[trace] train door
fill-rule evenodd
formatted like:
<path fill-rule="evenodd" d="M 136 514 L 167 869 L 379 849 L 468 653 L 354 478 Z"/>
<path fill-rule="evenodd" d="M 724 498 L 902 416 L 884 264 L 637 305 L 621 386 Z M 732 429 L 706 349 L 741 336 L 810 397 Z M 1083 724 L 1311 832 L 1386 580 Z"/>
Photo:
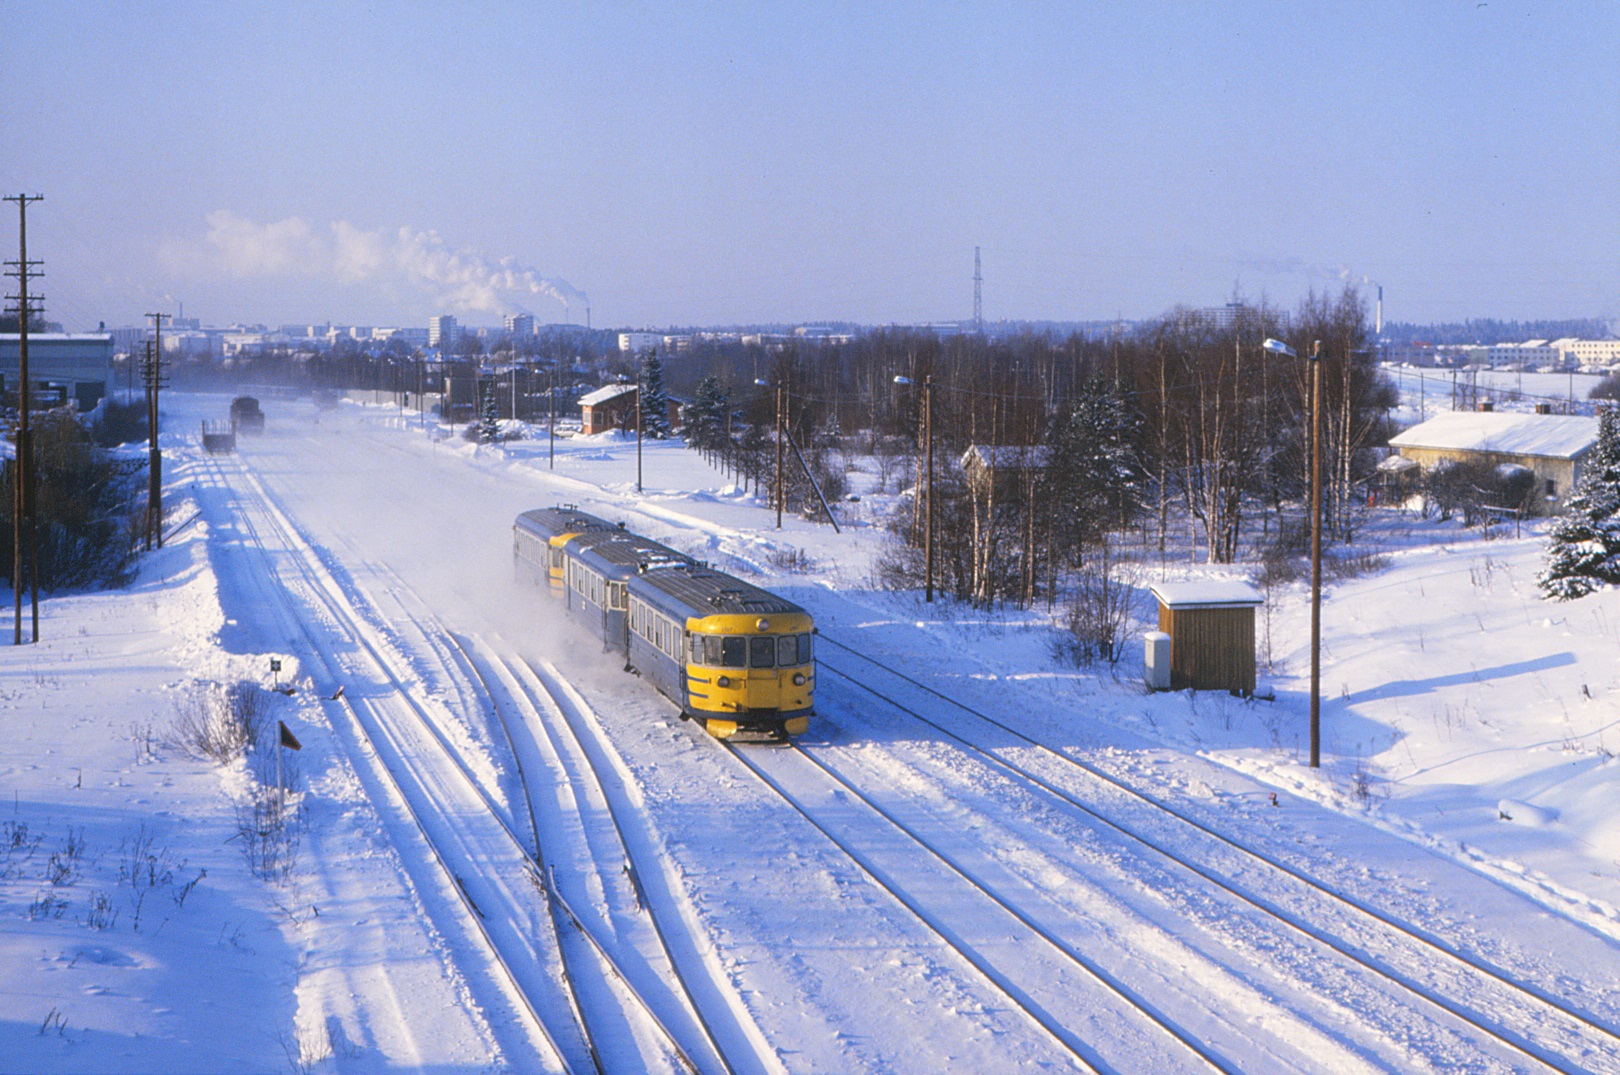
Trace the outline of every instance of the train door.
<path fill-rule="evenodd" d="M 777 642 L 775 636 L 767 634 L 749 637 L 748 702 L 750 709 L 779 709 L 781 704 L 779 675 L 776 665 Z"/>

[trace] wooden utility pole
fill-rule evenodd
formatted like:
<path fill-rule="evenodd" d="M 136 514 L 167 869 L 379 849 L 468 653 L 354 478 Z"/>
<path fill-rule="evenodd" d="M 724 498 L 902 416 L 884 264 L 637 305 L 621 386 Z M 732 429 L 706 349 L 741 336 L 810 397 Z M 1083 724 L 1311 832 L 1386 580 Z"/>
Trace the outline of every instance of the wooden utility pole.
<path fill-rule="evenodd" d="M 1320 340 L 1314 342 L 1310 358 L 1311 372 L 1311 477 L 1310 484 L 1311 506 L 1311 691 L 1309 721 L 1310 754 L 1309 767 L 1320 768 L 1320 677 L 1321 625 L 1322 529 L 1321 354 Z"/>
<path fill-rule="evenodd" d="M 19 259 L 9 263 L 16 268 L 6 274 L 18 278 L 17 308 L 19 323 L 19 351 L 18 424 L 15 437 L 14 494 L 14 551 L 12 576 L 15 602 L 14 646 L 22 644 L 22 582 L 24 571 L 24 532 L 23 519 L 27 518 L 28 574 L 31 585 L 32 641 L 37 643 L 39 637 L 37 520 L 36 515 L 37 483 L 30 425 L 31 389 L 29 366 L 29 324 L 34 311 L 30 300 L 28 282 L 38 262 L 30 262 L 27 256 L 26 233 L 26 208 L 29 203 L 44 200 L 42 195 L 17 194 L 4 199 L 16 203 L 19 209 Z"/>
<path fill-rule="evenodd" d="M 776 383 L 776 456 L 775 479 L 776 529 L 781 529 L 785 495 L 784 486 L 784 385 L 779 379 Z"/>
<path fill-rule="evenodd" d="M 159 418 L 158 395 L 161 382 L 161 322 L 168 314 L 150 312 L 145 315 L 154 321 L 154 335 L 150 345 L 146 374 L 147 402 L 149 430 L 149 483 L 147 525 L 145 549 L 162 548 L 162 463 L 159 445 Z"/>

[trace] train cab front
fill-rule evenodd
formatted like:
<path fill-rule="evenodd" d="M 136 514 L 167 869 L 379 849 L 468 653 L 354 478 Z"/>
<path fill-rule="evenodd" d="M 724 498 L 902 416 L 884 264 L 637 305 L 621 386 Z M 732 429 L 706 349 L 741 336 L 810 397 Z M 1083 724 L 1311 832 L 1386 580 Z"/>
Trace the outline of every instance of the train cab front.
<path fill-rule="evenodd" d="M 810 616 L 802 613 L 756 616 L 723 615 L 688 621 L 693 641 L 688 673 L 688 716 L 701 721 L 709 734 L 721 739 L 782 741 L 807 731 L 813 710 L 815 670 Z"/>

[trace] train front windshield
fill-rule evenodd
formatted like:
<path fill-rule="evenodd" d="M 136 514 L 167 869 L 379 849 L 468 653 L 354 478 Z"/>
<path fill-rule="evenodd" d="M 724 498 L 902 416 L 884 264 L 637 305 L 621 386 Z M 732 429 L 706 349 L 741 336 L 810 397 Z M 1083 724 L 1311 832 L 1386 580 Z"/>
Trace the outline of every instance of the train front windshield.
<path fill-rule="evenodd" d="M 743 637 L 737 636 L 695 636 L 693 640 L 693 662 L 715 667 L 732 668 L 760 668 L 791 667 L 811 663 L 811 636 L 807 634 L 793 635 Z"/>

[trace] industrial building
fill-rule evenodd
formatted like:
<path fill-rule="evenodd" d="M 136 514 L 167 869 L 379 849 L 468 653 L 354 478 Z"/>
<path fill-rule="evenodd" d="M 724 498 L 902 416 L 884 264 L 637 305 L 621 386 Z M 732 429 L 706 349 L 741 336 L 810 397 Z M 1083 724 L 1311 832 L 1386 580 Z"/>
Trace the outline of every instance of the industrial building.
<path fill-rule="evenodd" d="M 74 401 L 82 412 L 90 410 L 106 395 L 112 380 L 113 338 L 111 333 L 29 333 L 29 372 L 35 406 L 46 407 Z M 0 376 L 7 394 L 15 393 L 19 382 L 19 335 L 15 333 L 0 334 Z"/>

